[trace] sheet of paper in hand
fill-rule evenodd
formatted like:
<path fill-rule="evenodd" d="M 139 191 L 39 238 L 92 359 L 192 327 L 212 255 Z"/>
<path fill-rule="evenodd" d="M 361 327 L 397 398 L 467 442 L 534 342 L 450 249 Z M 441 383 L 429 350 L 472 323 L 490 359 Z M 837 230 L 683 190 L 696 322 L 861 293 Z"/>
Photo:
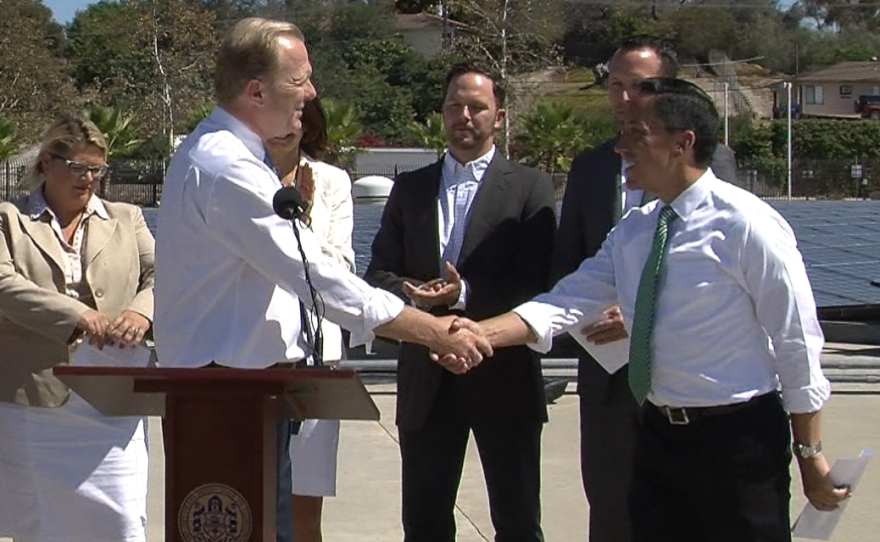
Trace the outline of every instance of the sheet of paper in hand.
<path fill-rule="evenodd" d="M 821 540 L 830 540 L 833 533 L 851 499 L 845 499 L 835 511 L 820 511 L 808 502 L 793 526 L 792 531 L 793 536 L 797 537 Z M 873 450 L 863 449 L 858 458 L 846 458 L 838 459 L 831 468 L 829 476 L 835 486 L 848 485 L 855 494 L 855 489 L 867 466 L 869 460 L 873 455 Z"/>
<path fill-rule="evenodd" d="M 579 345 L 591 355 L 609 374 L 613 374 L 618 370 L 628 361 L 629 349 L 629 338 L 602 345 L 598 345 L 588 342 L 586 338 L 581 332 L 583 328 L 604 318 L 602 315 L 595 315 L 582 319 L 577 323 L 566 330 L 577 341 Z"/>
<path fill-rule="evenodd" d="M 78 345 L 69 365 L 80 366 L 129 367 L 148 367 L 151 363 L 151 350 L 141 345 L 134 348 L 121 348 L 106 344 L 101 350 L 89 344 L 86 338 Z"/>

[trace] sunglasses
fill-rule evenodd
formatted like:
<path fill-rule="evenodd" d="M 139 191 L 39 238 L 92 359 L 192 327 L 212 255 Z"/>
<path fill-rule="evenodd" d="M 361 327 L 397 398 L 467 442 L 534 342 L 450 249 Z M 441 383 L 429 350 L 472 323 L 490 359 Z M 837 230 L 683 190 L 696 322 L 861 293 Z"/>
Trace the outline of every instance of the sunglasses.
<path fill-rule="evenodd" d="M 55 154 L 50 154 L 53 158 L 61 161 L 65 163 L 69 172 L 75 176 L 80 177 L 90 172 L 95 179 L 100 179 L 107 175 L 110 168 L 107 164 L 93 166 L 80 162 L 70 160 Z"/>
<path fill-rule="evenodd" d="M 694 96 L 705 100 L 714 106 L 714 100 L 700 87 L 683 79 L 658 77 L 654 78 L 643 79 L 636 82 L 636 87 L 638 94 L 643 95 L 676 94 Z"/>

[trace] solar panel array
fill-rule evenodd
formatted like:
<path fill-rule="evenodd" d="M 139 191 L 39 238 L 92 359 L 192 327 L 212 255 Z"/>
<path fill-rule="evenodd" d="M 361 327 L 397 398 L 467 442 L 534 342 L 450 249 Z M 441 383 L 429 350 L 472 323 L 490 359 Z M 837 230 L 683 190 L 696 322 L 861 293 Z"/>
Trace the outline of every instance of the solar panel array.
<path fill-rule="evenodd" d="M 880 286 L 880 201 L 769 201 L 771 205 L 778 210 L 791 225 L 795 232 L 819 308 L 848 307 L 859 305 L 880 305 L 880 287 L 871 285 L 873 280 Z"/>

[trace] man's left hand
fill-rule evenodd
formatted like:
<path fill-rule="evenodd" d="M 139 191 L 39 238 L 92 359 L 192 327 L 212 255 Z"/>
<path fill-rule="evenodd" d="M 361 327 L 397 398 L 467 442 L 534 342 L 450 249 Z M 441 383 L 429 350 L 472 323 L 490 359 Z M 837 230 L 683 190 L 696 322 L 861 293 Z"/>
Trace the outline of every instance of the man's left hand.
<path fill-rule="evenodd" d="M 598 345 L 606 344 L 620 340 L 625 339 L 628 335 L 625 328 L 623 318 L 619 306 L 613 306 L 604 312 L 603 318 L 593 323 L 582 328 L 581 332 L 586 338 L 588 342 Z"/>
<path fill-rule="evenodd" d="M 804 459 L 799 459 L 799 464 L 805 496 L 814 507 L 822 511 L 830 511 L 838 508 L 839 503 L 851 495 L 851 490 L 847 487 L 835 487 L 828 475 L 830 468 L 824 455 L 820 453 L 812 457 Z"/>
<path fill-rule="evenodd" d="M 462 280 L 455 267 L 451 263 L 445 262 L 445 279 L 435 279 L 415 287 L 408 283 L 404 283 L 404 293 L 419 307 L 426 307 L 443 306 L 450 307 L 456 304 L 461 296 Z"/>

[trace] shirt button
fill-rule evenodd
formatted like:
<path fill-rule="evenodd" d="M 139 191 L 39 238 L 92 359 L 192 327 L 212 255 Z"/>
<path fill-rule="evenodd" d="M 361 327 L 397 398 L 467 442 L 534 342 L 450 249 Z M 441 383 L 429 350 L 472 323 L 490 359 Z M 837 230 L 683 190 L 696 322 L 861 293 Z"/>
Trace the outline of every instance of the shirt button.
<path fill-rule="evenodd" d="M 98 298 L 102 298 L 104 294 L 103 290 L 99 289 L 95 291 L 95 296 Z"/>

